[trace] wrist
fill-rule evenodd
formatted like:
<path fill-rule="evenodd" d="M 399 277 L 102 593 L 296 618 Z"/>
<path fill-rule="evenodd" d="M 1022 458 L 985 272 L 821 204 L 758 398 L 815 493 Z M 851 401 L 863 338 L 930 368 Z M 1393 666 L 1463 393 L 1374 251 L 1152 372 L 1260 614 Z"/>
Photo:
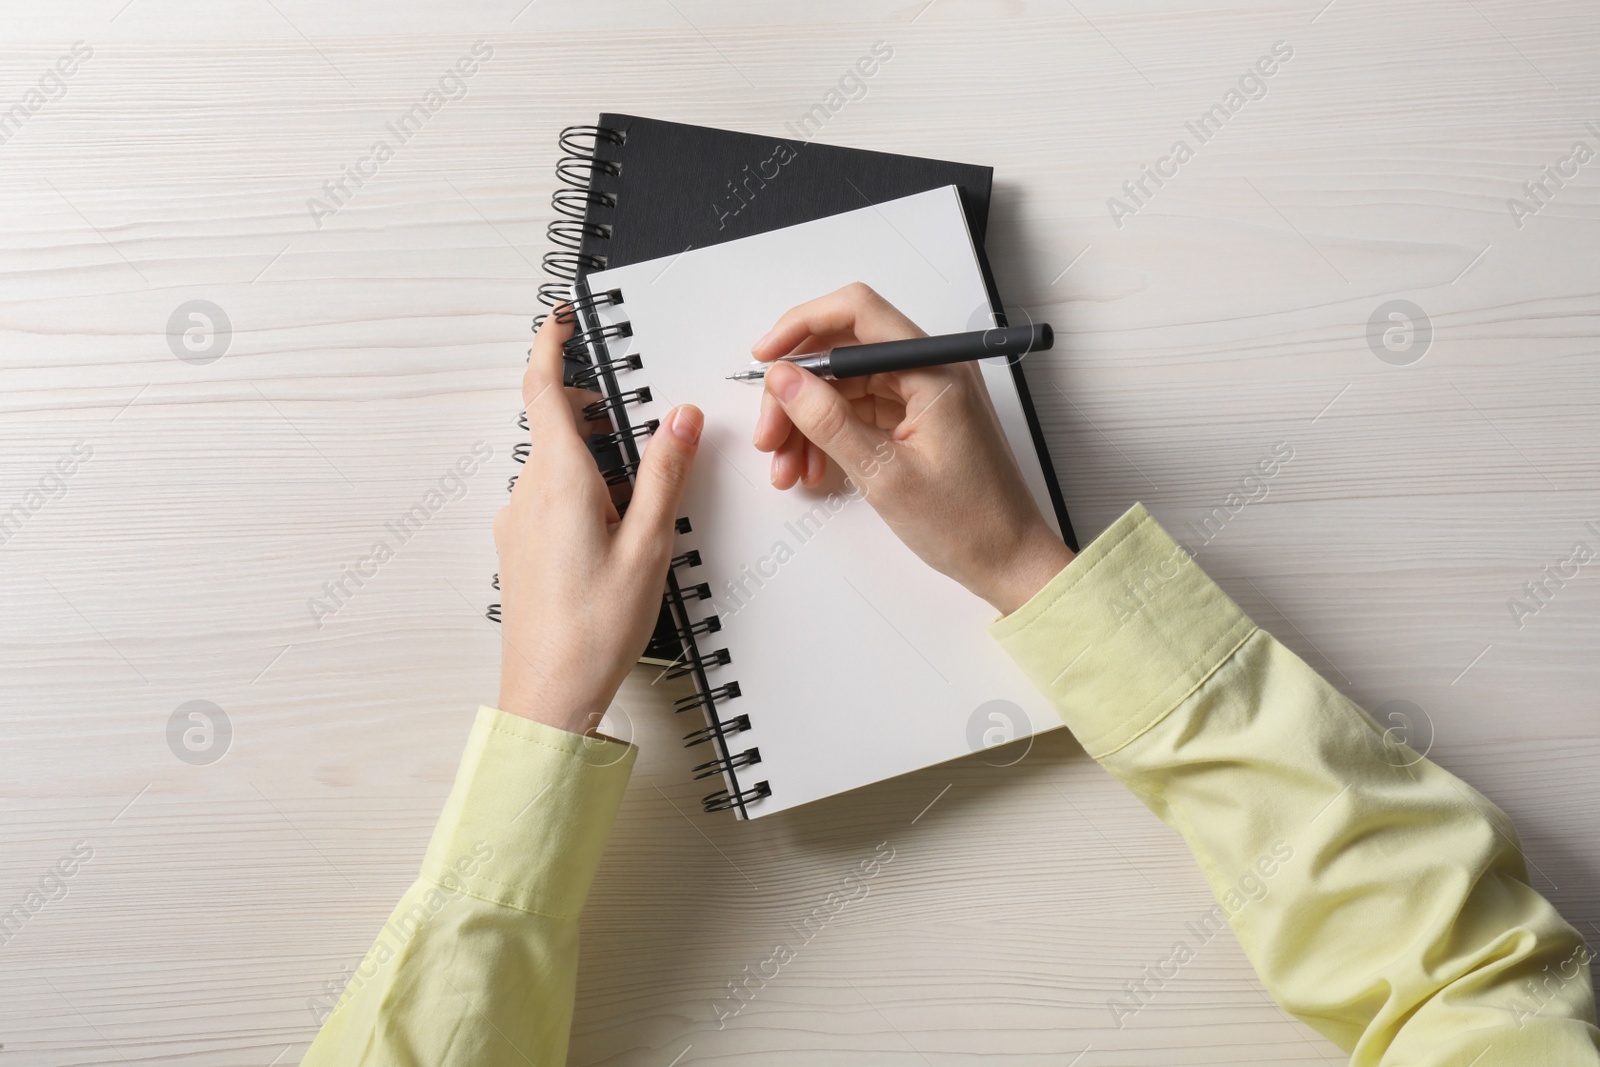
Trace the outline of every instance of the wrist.
<path fill-rule="evenodd" d="M 1011 614 L 1024 605 L 1074 559 L 1075 555 L 1049 527 L 1042 523 L 1018 541 L 1011 551 L 999 554 L 981 587 L 973 590 L 1004 616 Z"/>
<path fill-rule="evenodd" d="M 551 692 L 547 686 L 525 684 L 519 679 L 502 677 L 498 710 L 574 734 L 591 735 L 595 733 L 609 705 L 609 700 L 600 700 L 593 697 Z"/>

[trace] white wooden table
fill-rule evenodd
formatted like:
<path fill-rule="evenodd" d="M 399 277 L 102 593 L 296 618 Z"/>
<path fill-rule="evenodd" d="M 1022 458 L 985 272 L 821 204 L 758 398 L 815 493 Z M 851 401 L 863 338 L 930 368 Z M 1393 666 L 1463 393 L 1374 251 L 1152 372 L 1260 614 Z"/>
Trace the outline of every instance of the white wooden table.
<path fill-rule="evenodd" d="M 708 0 L 395 2 L 327 10 L 306 0 L 7 0 L 0 10 L 0 110 L 24 103 L 0 147 L 0 514 L 23 507 L 1 548 L 4 758 L 0 779 L 0 906 L 9 911 L 75 846 L 93 854 L 0 950 L 0 1065 L 293 1064 L 317 1029 L 309 1003 L 357 961 L 418 863 L 476 704 L 495 700 L 498 636 L 482 614 L 494 561 L 488 522 L 502 500 L 559 127 L 610 109 L 781 135 L 881 39 L 894 57 L 824 128 L 823 141 L 994 164 L 998 180 L 989 247 L 1007 301 L 1057 325 L 1066 342 L 1028 366 L 1073 517 L 1086 539 L 1138 499 L 1177 533 L 1211 513 L 1279 441 L 1295 459 L 1205 547 L 1201 560 L 1243 607 L 1368 708 L 1412 703 L 1413 740 L 1515 816 L 1538 885 L 1587 936 L 1597 931 L 1600 563 L 1584 569 L 1518 623 L 1507 603 L 1600 524 L 1599 160 L 1581 168 L 1534 213 L 1507 206 L 1579 141 L 1599 152 L 1600 14 L 1588 0 L 1227 4 L 1174 0 L 1132 15 L 1108 0 L 821 0 L 802 6 Z M 975 758 L 749 825 L 699 816 L 663 688 L 639 671 L 620 696 L 643 752 L 589 907 L 571 1061 L 577 1064 L 1203 1064 L 1341 1062 L 1338 1052 L 1269 1002 L 1233 940 L 1218 939 L 1120 1030 L 1106 1004 L 1211 904 L 1184 846 L 1059 732 L 1007 769 Z M 486 469 L 320 628 L 306 606 L 480 440 L 497 450 Z M 493 58 L 335 214 L 315 221 L 307 205 L 479 40 Z M 722 1029 L 712 1006 L 883 841 L 897 858 Z M 213 301 L 232 323 L 223 358 L 189 362 L 169 347 L 168 317 L 191 300 Z M 232 731 L 210 764 L 177 759 L 167 724 L 191 700 L 223 708 Z M 1281 40 L 1294 54 L 1203 143 L 1187 129 Z M 1419 333 L 1369 345 L 1368 318 L 1394 299 L 1422 308 L 1432 339 Z M 1182 137 L 1194 151 L 1139 199 L 1122 192 Z M 70 78 L 49 74 L 84 41 Z"/>

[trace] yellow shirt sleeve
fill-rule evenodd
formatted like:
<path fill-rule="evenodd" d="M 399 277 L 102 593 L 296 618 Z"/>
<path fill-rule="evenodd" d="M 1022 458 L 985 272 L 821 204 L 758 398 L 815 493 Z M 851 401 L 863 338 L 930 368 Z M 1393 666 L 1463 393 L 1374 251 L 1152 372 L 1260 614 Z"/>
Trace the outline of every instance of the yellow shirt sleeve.
<path fill-rule="evenodd" d="M 514 1067 L 565 1063 L 574 996 L 578 919 L 634 763 L 636 748 L 612 740 L 580 736 L 488 708 L 479 709 L 455 783 L 427 851 L 419 878 L 408 889 L 340 996 L 322 1005 L 329 1014 L 301 1065 L 305 1067 Z"/>
<path fill-rule="evenodd" d="M 1600 1041 L 1585 943 L 1529 883 L 1514 828 L 1504 813 L 1459 779 L 1397 742 L 1293 653 L 1255 626 L 1143 509 L 1135 505 L 1021 609 L 993 624 L 992 634 L 1047 695 L 1087 751 L 1186 839 L 1219 902 L 1210 919 L 1192 925 L 1164 965 L 1172 971 L 1225 924 L 1231 927 L 1266 986 L 1283 1007 L 1350 1053 L 1353 1067 L 1480 1067 L 1600 1064 Z M 1159 985 L 1157 972 L 1110 1001 L 1120 1022 L 1138 1011 Z"/>

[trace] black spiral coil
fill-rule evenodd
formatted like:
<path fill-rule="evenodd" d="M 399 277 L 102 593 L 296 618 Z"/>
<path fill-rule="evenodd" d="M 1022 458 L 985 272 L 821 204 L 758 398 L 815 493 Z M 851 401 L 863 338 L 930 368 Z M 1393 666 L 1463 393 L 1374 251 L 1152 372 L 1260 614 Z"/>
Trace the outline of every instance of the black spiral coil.
<path fill-rule="evenodd" d="M 639 461 L 624 461 L 607 468 L 603 468 L 601 472 L 607 487 L 618 487 L 630 483 L 636 474 L 640 465 Z"/>
<path fill-rule="evenodd" d="M 703 634 L 712 634 L 720 631 L 721 627 L 720 617 L 713 615 L 704 618 L 684 629 L 679 629 L 675 631 L 681 638 L 687 638 Z"/>
<path fill-rule="evenodd" d="M 578 315 L 592 309 L 622 302 L 620 291 L 615 289 L 586 295 L 581 298 L 575 298 L 570 295 L 570 284 L 561 282 L 543 282 L 538 291 L 539 301 L 551 307 L 558 323 L 576 322 Z M 534 318 L 532 324 L 533 332 L 537 333 L 549 314 L 540 314 Z"/>
<path fill-rule="evenodd" d="M 628 379 L 645 364 L 639 355 L 610 356 L 607 343 L 633 335 L 629 321 L 602 322 L 596 311 L 625 303 L 621 289 L 590 291 L 584 276 L 608 266 L 608 257 L 595 246 L 612 238 L 607 212 L 618 206 L 615 194 L 596 187 L 596 179 L 621 176 L 622 163 L 603 157 L 602 147 L 626 144 L 627 132 L 593 124 L 563 129 L 559 141 L 563 154 L 555 169 L 561 184 L 550 203 L 556 216 L 546 228 L 552 249 L 543 256 L 543 268 L 552 280 L 539 285 L 538 300 L 548 310 L 532 320 L 535 333 L 552 313 L 559 322 L 576 324 L 573 336 L 563 345 L 566 384 L 597 391 L 601 398 L 583 407 L 583 418 L 611 428 L 591 435 L 590 445 L 608 487 L 631 483 L 642 461 L 643 441 L 659 428 L 659 420 L 630 422 L 628 407 L 652 402 L 651 390 Z M 703 566 L 700 552 L 691 549 L 671 559 L 663 601 L 683 651 L 661 674 L 667 679 L 690 678 L 694 693 L 674 702 L 674 711 L 701 711 L 708 725 L 684 736 L 686 748 L 711 743 L 717 755 L 692 769 L 696 780 L 722 775 L 728 787 L 705 797 L 701 803 L 707 812 L 731 810 L 748 818 L 747 806 L 772 793 L 767 780 L 742 787 L 736 773 L 762 762 L 759 747 L 731 750 L 729 739 L 752 728 L 747 713 L 724 718 L 720 707 L 742 695 L 738 681 L 711 681 L 710 675 L 733 663 L 726 647 L 702 653 L 696 639 L 722 631 L 722 620 L 715 614 L 690 619 L 687 605 L 713 597 L 709 583 L 680 581 L 679 573 Z M 512 449 L 514 461 L 525 465 L 531 456 L 532 444 L 522 439 Z M 500 623 L 502 605 L 490 605 L 487 617 Z M 676 520 L 679 535 L 692 531 L 688 517 Z M 524 409 L 517 423 L 525 433 L 530 426 Z M 515 486 L 517 475 L 508 480 L 508 490 Z"/>
<path fill-rule="evenodd" d="M 611 433 L 594 435 L 592 439 L 598 444 L 620 444 L 626 440 L 633 440 L 653 434 L 659 427 L 659 420 L 651 419 L 644 423 Z"/>
<path fill-rule="evenodd" d="M 731 810 L 743 811 L 748 805 L 760 799 L 771 795 L 772 791 L 768 781 L 757 781 L 753 787 L 736 791 L 724 790 L 711 794 L 702 801 L 705 812 L 717 812 Z"/>
<path fill-rule="evenodd" d="M 630 323 L 623 321 L 588 330 L 577 331 L 563 344 L 563 353 L 569 360 L 584 361 L 588 350 L 612 338 L 628 337 L 632 335 L 632 328 Z M 571 305 L 563 305 L 557 309 L 558 321 Z"/>
<path fill-rule="evenodd" d="M 721 757 L 708 761 L 693 768 L 695 780 L 699 780 L 725 773 L 729 771 L 759 763 L 761 759 L 758 748 L 753 748 L 729 757 Z"/>
<path fill-rule="evenodd" d="M 736 682 L 731 682 L 705 693 L 698 692 L 690 696 L 675 700 L 675 711 L 679 712 L 696 709 L 703 706 L 708 699 L 731 700 L 741 695 L 740 685 Z"/>
<path fill-rule="evenodd" d="M 634 370 L 641 369 L 643 365 L 641 356 L 631 354 L 621 359 L 606 361 L 583 367 L 573 374 L 571 384 L 580 388 L 597 383 L 603 374 L 623 370 Z"/>
<path fill-rule="evenodd" d="M 749 729 L 751 724 L 747 715 L 741 715 L 684 735 L 687 748 L 702 744 L 715 738 L 724 738 Z"/>
<path fill-rule="evenodd" d="M 653 398 L 649 387 L 640 387 L 635 389 L 605 396 L 600 399 L 585 406 L 583 412 L 587 421 L 597 421 L 607 414 L 618 415 L 627 404 L 634 403 L 643 404 L 651 402 Z"/>
<path fill-rule="evenodd" d="M 669 680 L 685 677 L 719 666 L 726 666 L 732 662 L 729 649 L 723 648 L 704 655 L 694 652 L 686 652 L 677 665 L 665 669 L 663 676 Z"/>
<path fill-rule="evenodd" d="M 609 194 L 584 188 L 565 188 L 556 191 L 552 198 L 552 208 L 559 214 L 569 219 L 583 220 L 592 208 L 599 207 L 612 208 L 616 207 L 616 199 Z"/>

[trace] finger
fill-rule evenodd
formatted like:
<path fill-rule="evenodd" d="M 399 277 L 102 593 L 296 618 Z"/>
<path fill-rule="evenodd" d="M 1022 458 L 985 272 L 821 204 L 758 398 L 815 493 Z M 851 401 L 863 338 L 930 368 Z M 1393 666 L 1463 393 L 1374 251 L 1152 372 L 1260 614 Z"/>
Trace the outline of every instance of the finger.
<path fill-rule="evenodd" d="M 793 428 L 792 424 L 787 415 L 770 391 L 764 389 L 762 393 L 760 412 L 754 436 L 754 445 L 759 451 L 774 452 L 787 440 Z"/>
<path fill-rule="evenodd" d="M 693 464 L 704 422 L 704 415 L 694 405 L 681 405 L 669 413 L 647 445 L 635 483 L 632 498 L 621 526 L 621 534 L 639 551 L 664 551 L 670 546 L 683 491 Z"/>
<path fill-rule="evenodd" d="M 544 322 L 535 337 L 522 387 L 523 402 L 529 425 L 530 437 L 537 447 L 542 444 L 553 448 L 568 444 L 582 445 L 582 439 L 572 416 L 562 383 L 562 350 L 564 342 L 571 336 L 573 327 L 570 322 L 563 323 L 557 316 L 551 315 Z"/>
<path fill-rule="evenodd" d="M 787 415 L 769 392 L 763 389 L 760 412 L 754 436 L 754 445 L 759 451 L 774 452 L 787 440 L 793 426 Z M 851 402 L 854 409 L 861 411 L 860 402 L 865 397 L 869 406 L 865 410 L 870 413 L 869 378 L 854 378 L 834 382 L 833 387 L 844 397 Z M 863 420 L 872 424 L 873 419 L 869 417 Z"/>
<path fill-rule="evenodd" d="M 603 413 L 597 418 L 589 418 L 583 410 L 589 405 L 602 399 L 602 394 L 593 390 L 575 387 L 566 387 L 563 391 L 572 413 L 574 423 L 581 434 L 586 436 L 611 430 L 610 419 Z"/>
<path fill-rule="evenodd" d="M 773 365 L 766 378 L 767 387 L 798 430 L 847 470 L 858 470 L 858 464 L 871 456 L 873 449 L 885 439 L 883 433 L 858 419 L 851 408 L 851 403 L 829 384 L 809 372 L 788 363 Z"/>
<path fill-rule="evenodd" d="M 827 458 L 825 453 L 814 443 L 807 441 L 804 450 L 804 472 L 802 479 L 804 485 L 810 488 L 815 488 L 819 486 L 825 477 L 827 468 Z"/>
<path fill-rule="evenodd" d="M 774 454 L 771 467 L 771 482 L 778 489 L 787 490 L 793 487 L 803 474 L 806 439 L 798 429 L 793 429 L 788 437 Z"/>
<path fill-rule="evenodd" d="M 752 352 L 757 360 L 771 360 L 793 352 L 811 337 L 834 343 L 866 343 L 925 336 L 924 332 L 867 285 L 857 282 L 791 309 L 782 316 L 772 330 L 753 346 Z"/>

